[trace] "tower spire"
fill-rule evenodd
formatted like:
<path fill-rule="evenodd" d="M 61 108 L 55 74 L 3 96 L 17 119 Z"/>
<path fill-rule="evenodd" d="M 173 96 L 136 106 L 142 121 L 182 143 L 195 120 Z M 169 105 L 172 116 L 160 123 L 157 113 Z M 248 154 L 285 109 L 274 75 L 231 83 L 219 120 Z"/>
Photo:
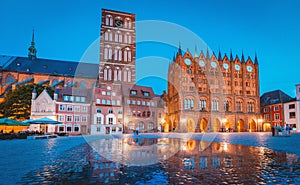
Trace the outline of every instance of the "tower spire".
<path fill-rule="evenodd" d="M 232 62 L 233 61 L 232 50 L 230 48 L 230 61 Z"/>
<path fill-rule="evenodd" d="M 198 57 L 197 49 L 197 45 L 195 45 L 194 57 Z"/>
<path fill-rule="evenodd" d="M 30 47 L 27 49 L 29 50 L 28 54 L 28 58 L 32 60 L 36 59 L 38 57 L 36 55 L 37 51 L 35 47 L 34 34 L 34 30 L 33 28 L 32 35 L 32 39 Z"/>
<path fill-rule="evenodd" d="M 255 50 L 255 55 L 254 64 L 258 64 L 257 54 Z"/>
<path fill-rule="evenodd" d="M 242 49 L 242 53 L 241 62 L 245 62 L 244 58 L 244 54 Z"/>
<path fill-rule="evenodd" d="M 179 43 L 178 54 L 182 56 L 181 44 L 179 40 Z"/>
<path fill-rule="evenodd" d="M 221 52 L 220 51 L 220 47 L 219 49 L 218 56 L 218 60 L 221 61 L 222 59 Z"/>
<path fill-rule="evenodd" d="M 209 51 L 207 46 L 206 58 L 209 59 Z"/>

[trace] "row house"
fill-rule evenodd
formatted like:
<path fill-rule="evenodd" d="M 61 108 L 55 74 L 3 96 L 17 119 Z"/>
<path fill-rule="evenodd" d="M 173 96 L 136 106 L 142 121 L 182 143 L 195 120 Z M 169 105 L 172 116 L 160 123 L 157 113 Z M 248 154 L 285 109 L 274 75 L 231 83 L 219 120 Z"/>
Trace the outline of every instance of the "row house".
<path fill-rule="evenodd" d="M 150 87 L 126 84 L 123 84 L 122 87 L 123 101 L 124 123 L 124 133 L 130 133 L 134 130 L 138 130 L 140 132 L 153 132 L 158 130 L 158 116 L 162 116 L 162 112 L 161 107 L 160 98 L 154 94 L 153 89 Z"/>
<path fill-rule="evenodd" d="M 91 114 L 91 134 L 114 134 L 123 133 L 123 115 L 122 96 L 121 92 L 120 85 L 109 84 L 105 84 L 100 87 L 95 87 L 93 91 L 93 98 Z"/>
<path fill-rule="evenodd" d="M 296 87 L 296 98 L 293 99 L 285 103 L 284 104 L 284 113 L 285 125 L 289 124 L 293 131 L 300 132 L 300 84 L 297 84 Z"/>
<path fill-rule="evenodd" d="M 277 90 L 269 92 L 263 94 L 260 98 L 261 113 L 263 122 L 262 121 L 263 131 L 271 131 L 271 128 L 275 126 L 284 126 L 285 122 L 284 111 L 284 104 L 287 102 L 291 101 L 292 99 L 291 97 L 280 90 Z"/>
<path fill-rule="evenodd" d="M 45 89 L 41 94 L 37 96 L 37 92 L 34 90 L 32 93 L 31 114 L 30 119 L 38 119 L 43 117 L 47 117 L 54 120 L 61 122 L 61 124 L 57 125 L 56 132 L 61 133 L 67 133 L 71 135 L 87 134 L 89 133 L 90 113 L 90 93 L 91 93 L 89 89 L 69 88 L 64 88 L 60 89 L 56 89 L 52 98 Z"/>

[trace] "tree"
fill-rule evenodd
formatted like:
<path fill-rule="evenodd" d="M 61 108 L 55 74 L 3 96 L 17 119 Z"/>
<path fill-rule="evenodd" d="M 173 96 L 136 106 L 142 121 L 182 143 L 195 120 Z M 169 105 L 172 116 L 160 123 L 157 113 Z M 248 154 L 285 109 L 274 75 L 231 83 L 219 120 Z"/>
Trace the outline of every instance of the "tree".
<path fill-rule="evenodd" d="M 20 86 L 14 90 L 7 93 L 5 98 L 3 102 L 0 105 L 0 115 L 1 113 L 3 117 L 8 117 L 14 119 L 20 120 L 24 120 L 29 119 L 31 111 L 31 105 L 32 93 L 35 86 L 37 93 L 38 96 L 45 88 L 51 97 L 53 97 L 54 90 L 50 87 L 45 87 L 41 85 L 35 84 L 26 84 L 28 85 L 24 85 Z"/>

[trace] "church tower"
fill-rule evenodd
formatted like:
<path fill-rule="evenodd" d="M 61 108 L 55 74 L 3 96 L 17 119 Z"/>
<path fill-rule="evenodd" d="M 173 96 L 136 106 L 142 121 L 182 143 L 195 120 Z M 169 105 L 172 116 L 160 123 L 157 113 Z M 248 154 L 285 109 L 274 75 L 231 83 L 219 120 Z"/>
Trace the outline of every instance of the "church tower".
<path fill-rule="evenodd" d="M 29 50 L 28 54 L 28 58 L 32 60 L 36 59 L 38 57 L 36 55 L 37 51 L 35 47 L 34 34 L 34 29 L 32 33 L 32 37 L 31 46 L 27 49 Z"/>
<path fill-rule="evenodd" d="M 109 82 L 116 84 L 126 83 L 131 84 L 135 84 L 136 78 L 135 74 L 136 66 L 136 43 L 135 18 L 135 14 L 128 13 L 110 10 L 102 9 L 102 22 L 101 27 L 100 50 L 99 80 L 100 85 Z"/>

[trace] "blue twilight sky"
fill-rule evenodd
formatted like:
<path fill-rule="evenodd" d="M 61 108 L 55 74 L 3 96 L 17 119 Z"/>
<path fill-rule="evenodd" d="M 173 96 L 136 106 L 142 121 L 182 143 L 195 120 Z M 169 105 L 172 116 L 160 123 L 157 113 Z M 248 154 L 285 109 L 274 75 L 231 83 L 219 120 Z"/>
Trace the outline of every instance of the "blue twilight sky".
<path fill-rule="evenodd" d="M 101 13 L 101 8 L 130 12 L 136 14 L 136 21 L 142 22 L 146 20 L 163 21 L 171 27 L 169 29 L 162 26 L 156 26 L 152 30 L 137 23 L 137 40 L 142 42 L 137 42 L 137 72 L 138 84 L 153 86 L 156 93 L 160 94 L 166 87 L 166 78 L 168 62 L 172 59 L 175 51 L 174 43 L 181 43 L 183 50 L 187 47 L 193 53 L 196 44 L 198 53 L 202 48 L 197 40 L 190 37 L 186 38 L 185 34 L 176 34 L 173 28 L 174 24 L 179 29 L 186 29 L 184 33 L 191 34 L 192 32 L 206 43 L 211 50 L 218 54 L 219 47 L 222 54 L 229 55 L 231 48 L 234 56 L 243 52 L 246 58 L 250 56 L 253 60 L 256 52 L 258 57 L 260 72 L 260 93 L 281 89 L 290 96 L 295 97 L 295 84 L 300 83 L 298 70 L 300 50 L 300 1 L 296 0 L 192 0 L 181 1 L 175 0 L 68 0 L 0 0 L 0 55 L 27 56 L 27 50 L 30 44 L 32 29 L 35 28 L 35 40 L 39 58 L 58 59 L 62 60 L 79 61 L 92 43 L 96 43 L 100 33 Z M 161 34 L 163 38 L 170 37 L 171 41 L 166 41 L 162 43 L 157 40 L 152 41 L 154 36 L 147 39 L 143 37 L 150 30 L 151 34 Z M 96 58 L 89 62 L 98 62 Z"/>

